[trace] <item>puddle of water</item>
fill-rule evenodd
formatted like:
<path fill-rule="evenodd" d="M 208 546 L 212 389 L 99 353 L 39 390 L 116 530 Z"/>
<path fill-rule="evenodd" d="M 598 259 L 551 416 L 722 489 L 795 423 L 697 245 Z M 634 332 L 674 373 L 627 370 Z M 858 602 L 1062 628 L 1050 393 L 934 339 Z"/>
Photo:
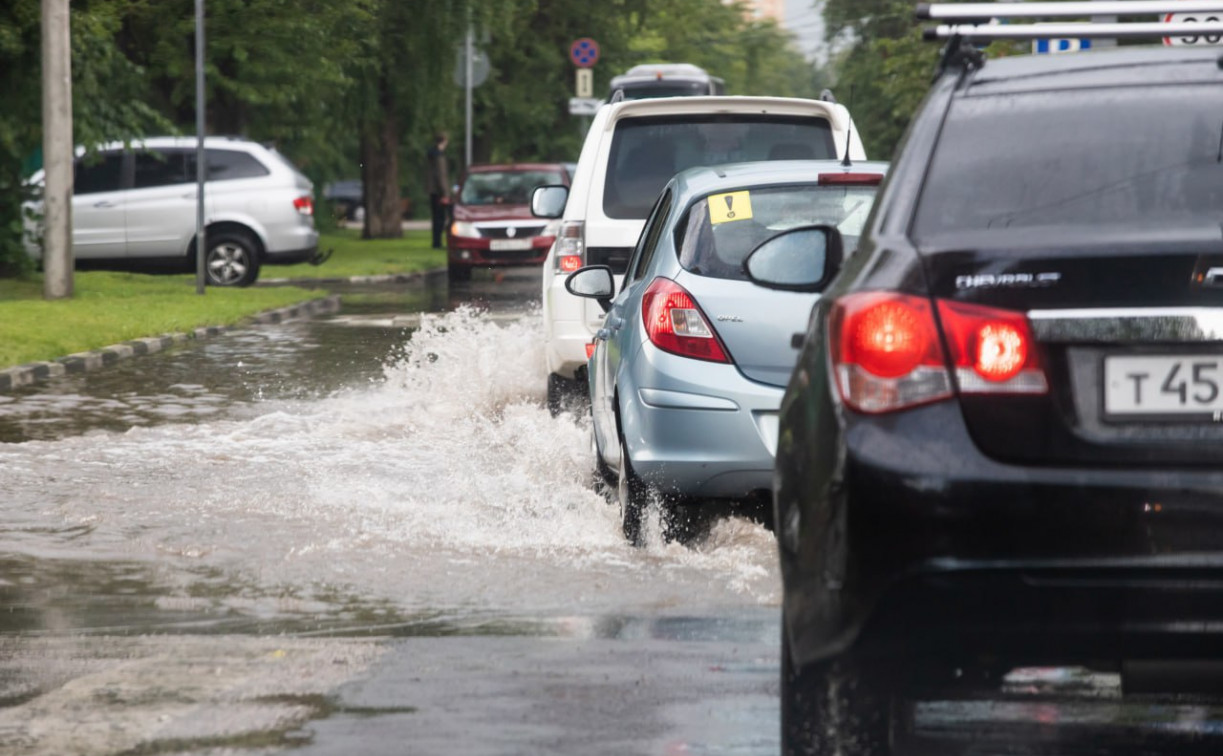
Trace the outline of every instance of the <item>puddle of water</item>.
<path fill-rule="evenodd" d="M 60 623 L 71 622 L 72 595 L 89 596 L 85 575 L 100 562 L 144 563 L 153 574 L 142 600 L 167 612 L 204 597 L 215 617 L 275 620 L 316 618 L 321 629 L 348 621 L 375 625 L 377 617 L 353 612 L 389 610 L 388 624 L 440 614 L 475 623 L 492 616 L 553 617 L 705 612 L 720 608 L 775 607 L 780 593 L 772 534 L 740 518 L 718 523 L 705 541 L 690 548 L 656 539 L 643 551 L 624 545 L 615 508 L 592 489 L 588 420 L 566 413 L 554 419 L 543 406 L 542 342 L 537 312 L 506 322 L 465 307 L 451 314 L 425 316 L 413 336 L 351 327 L 353 341 L 328 343 L 333 351 L 350 342 L 370 351 L 369 333 L 396 341 L 380 362 L 366 354 L 353 358 L 358 386 L 329 391 L 299 380 L 294 367 L 302 352 L 317 348 L 306 328 L 240 335 L 223 347 L 244 373 L 248 394 L 222 395 L 192 373 L 191 358 L 169 378 L 174 389 L 147 401 L 148 414 L 124 405 L 118 411 L 148 419 L 122 432 L 97 430 L 83 435 L 0 446 L 0 483 L 10 515 L 0 527 L 0 555 L 44 565 L 57 560 L 73 564 L 51 588 L 68 596 L 57 609 Z M 48 400 L 68 402 L 76 415 L 87 402 L 82 395 Z M 96 399 L 110 417 L 120 399 Z M 195 413 L 191 423 L 173 422 L 179 412 Z"/>

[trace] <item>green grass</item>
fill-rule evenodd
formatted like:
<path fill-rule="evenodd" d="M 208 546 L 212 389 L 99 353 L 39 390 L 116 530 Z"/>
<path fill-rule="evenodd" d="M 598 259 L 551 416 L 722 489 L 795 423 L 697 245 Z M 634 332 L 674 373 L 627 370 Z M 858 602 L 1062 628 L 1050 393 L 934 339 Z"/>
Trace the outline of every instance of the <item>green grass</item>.
<path fill-rule="evenodd" d="M 26 280 L 0 279 L 0 370 L 33 361 L 44 361 L 133 339 L 209 326 L 231 325 L 259 312 L 326 296 L 328 292 L 281 286 L 239 289 L 209 288 L 205 296 L 196 295 L 194 276 L 143 275 L 130 273 L 77 271 L 75 275 L 75 293 L 72 299 L 51 302 L 43 301 L 41 275 Z M 410 273 L 445 267 L 445 250 L 431 250 L 429 231 L 407 231 L 401 240 L 361 240 L 357 230 L 339 229 L 321 234 L 320 249 L 335 249 L 331 258 L 324 265 L 265 266 L 260 279 L 281 278 L 309 280 Z"/>
<path fill-rule="evenodd" d="M 265 278 L 316 279 L 411 273 L 446 267 L 446 251 L 431 249 L 431 232 L 427 230 L 407 230 L 402 239 L 361 240 L 359 231 L 352 229 L 338 229 L 320 234 L 319 248 L 323 250 L 334 249 L 331 258 L 321 266 L 301 265 L 266 267 L 260 275 Z"/>
<path fill-rule="evenodd" d="M 189 331 L 197 327 L 231 325 L 259 312 L 326 296 L 327 292 L 290 287 L 267 287 L 240 289 L 209 288 L 204 296 L 196 295 L 194 276 L 143 275 L 130 273 L 77 271 L 74 276 L 75 292 L 71 300 L 43 301 L 41 275 L 27 280 L 0 279 L 0 369 L 34 361 L 45 361 L 126 341 L 165 333 Z"/>

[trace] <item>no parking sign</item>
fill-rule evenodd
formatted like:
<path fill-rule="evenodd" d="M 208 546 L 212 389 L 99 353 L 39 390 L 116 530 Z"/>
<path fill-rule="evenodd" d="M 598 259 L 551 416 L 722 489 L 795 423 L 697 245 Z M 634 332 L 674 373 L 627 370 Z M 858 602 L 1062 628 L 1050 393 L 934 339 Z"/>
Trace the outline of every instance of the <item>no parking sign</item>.
<path fill-rule="evenodd" d="M 571 44 L 570 51 L 570 58 L 574 65 L 580 68 L 588 68 L 593 66 L 598 60 L 600 51 L 597 43 L 592 39 L 588 37 L 584 37 L 576 40 Z"/>

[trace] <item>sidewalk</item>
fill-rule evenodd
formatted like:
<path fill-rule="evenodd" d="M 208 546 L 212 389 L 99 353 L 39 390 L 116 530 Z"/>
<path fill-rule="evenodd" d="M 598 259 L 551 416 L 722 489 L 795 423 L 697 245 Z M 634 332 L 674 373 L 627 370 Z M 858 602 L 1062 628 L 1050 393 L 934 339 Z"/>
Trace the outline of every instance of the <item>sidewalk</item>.
<path fill-rule="evenodd" d="M 430 230 L 431 226 L 431 221 L 427 219 L 422 220 L 405 220 L 402 224 L 403 230 Z M 359 221 L 345 221 L 339 224 L 343 228 L 361 231 L 363 227 L 363 223 Z"/>

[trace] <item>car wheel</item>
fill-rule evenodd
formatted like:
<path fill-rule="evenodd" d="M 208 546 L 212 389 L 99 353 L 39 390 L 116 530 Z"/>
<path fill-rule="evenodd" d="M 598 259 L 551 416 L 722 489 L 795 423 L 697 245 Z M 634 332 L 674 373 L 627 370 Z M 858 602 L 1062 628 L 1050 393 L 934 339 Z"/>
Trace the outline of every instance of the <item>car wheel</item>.
<path fill-rule="evenodd" d="M 470 281 L 472 276 L 472 267 L 463 265 L 450 265 L 448 268 L 448 274 L 450 282 L 463 282 Z"/>
<path fill-rule="evenodd" d="M 207 236 L 208 251 L 205 260 L 206 284 L 214 286 L 243 287 L 252 285 L 258 277 L 260 266 L 257 249 L 252 239 L 246 234 L 238 232 L 223 232 Z"/>
<path fill-rule="evenodd" d="M 782 624 L 781 695 L 781 735 L 783 756 L 832 756 L 836 754 L 854 754 L 860 756 L 887 756 L 893 753 L 894 734 L 900 727 L 892 692 L 896 682 L 887 678 L 895 671 L 882 664 L 866 664 L 848 654 L 796 667 L 792 660 L 784 618 Z"/>
<path fill-rule="evenodd" d="M 644 540 L 643 527 L 651 493 L 650 486 L 638 478 L 633 471 L 625 442 L 621 436 L 620 441 L 620 463 L 616 490 L 617 498 L 621 511 L 622 531 L 625 538 L 632 546 L 643 546 Z"/>

